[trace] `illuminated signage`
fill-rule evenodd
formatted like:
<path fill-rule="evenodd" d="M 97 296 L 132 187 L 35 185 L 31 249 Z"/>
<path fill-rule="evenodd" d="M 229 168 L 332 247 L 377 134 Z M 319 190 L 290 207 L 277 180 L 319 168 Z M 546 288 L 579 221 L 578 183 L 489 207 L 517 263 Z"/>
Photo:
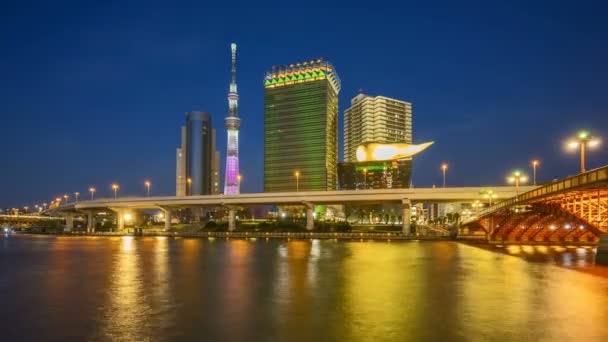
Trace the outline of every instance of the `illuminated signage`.
<path fill-rule="evenodd" d="M 388 144 L 370 143 L 361 145 L 357 148 L 356 153 L 357 160 L 360 162 L 367 161 L 372 161 L 395 160 L 407 158 L 411 157 L 423 151 L 433 144 L 435 142 L 428 142 L 426 143 L 416 145 L 400 143 L 392 144 Z"/>

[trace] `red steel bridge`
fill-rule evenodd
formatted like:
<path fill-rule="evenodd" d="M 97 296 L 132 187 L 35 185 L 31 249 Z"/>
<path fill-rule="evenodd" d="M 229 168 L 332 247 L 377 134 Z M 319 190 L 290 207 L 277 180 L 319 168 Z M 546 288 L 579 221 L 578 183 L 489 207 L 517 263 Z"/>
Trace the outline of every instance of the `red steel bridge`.
<path fill-rule="evenodd" d="M 608 165 L 600 168 L 546 184 L 537 188 L 496 204 L 490 207 L 462 223 L 461 227 L 473 232 L 485 233 L 490 243 L 533 244 L 598 244 L 600 234 L 608 234 Z"/>

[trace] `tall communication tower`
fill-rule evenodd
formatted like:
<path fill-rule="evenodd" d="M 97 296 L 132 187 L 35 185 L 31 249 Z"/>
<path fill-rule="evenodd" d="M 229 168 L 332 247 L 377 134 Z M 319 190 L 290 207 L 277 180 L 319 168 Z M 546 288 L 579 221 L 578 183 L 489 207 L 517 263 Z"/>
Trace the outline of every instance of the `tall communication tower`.
<path fill-rule="evenodd" d="M 235 195 L 240 193 L 239 170 L 238 138 L 240 125 L 240 120 L 238 116 L 238 96 L 236 80 L 236 43 L 231 43 L 232 61 L 232 67 L 231 71 L 232 75 L 228 97 L 228 104 L 229 108 L 227 117 L 225 119 L 225 126 L 227 130 L 227 144 L 226 161 L 225 176 L 224 195 Z"/>

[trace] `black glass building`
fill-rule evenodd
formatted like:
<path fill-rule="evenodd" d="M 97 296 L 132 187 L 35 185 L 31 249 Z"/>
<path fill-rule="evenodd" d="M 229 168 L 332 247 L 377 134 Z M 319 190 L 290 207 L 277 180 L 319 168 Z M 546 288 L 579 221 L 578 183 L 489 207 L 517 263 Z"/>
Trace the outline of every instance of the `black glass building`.
<path fill-rule="evenodd" d="M 372 189 L 409 188 L 411 183 L 412 163 L 412 159 L 405 159 L 401 160 L 372 161 L 368 162 L 346 162 L 338 164 L 339 184 L 341 190 Z"/>
<path fill-rule="evenodd" d="M 214 146 L 215 144 L 212 140 L 211 115 L 206 112 L 193 111 L 186 113 L 186 140 L 185 167 L 187 184 L 186 185 L 186 193 L 189 195 L 200 195 L 211 194 L 212 190 L 212 163 L 215 156 Z"/>

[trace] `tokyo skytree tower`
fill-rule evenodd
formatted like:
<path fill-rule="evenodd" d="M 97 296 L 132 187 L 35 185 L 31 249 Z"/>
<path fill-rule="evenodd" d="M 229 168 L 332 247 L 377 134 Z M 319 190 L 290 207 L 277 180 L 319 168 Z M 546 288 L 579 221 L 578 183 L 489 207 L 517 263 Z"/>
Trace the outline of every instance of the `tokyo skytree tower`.
<path fill-rule="evenodd" d="M 229 108 L 227 117 L 225 119 L 225 126 L 227 130 L 227 142 L 226 161 L 225 176 L 224 195 L 234 195 L 240 193 L 239 171 L 238 140 L 238 136 L 240 125 L 240 120 L 238 117 L 238 96 L 236 80 L 236 43 L 231 43 L 232 61 L 232 67 L 231 71 L 232 75 L 228 97 L 228 102 Z"/>

